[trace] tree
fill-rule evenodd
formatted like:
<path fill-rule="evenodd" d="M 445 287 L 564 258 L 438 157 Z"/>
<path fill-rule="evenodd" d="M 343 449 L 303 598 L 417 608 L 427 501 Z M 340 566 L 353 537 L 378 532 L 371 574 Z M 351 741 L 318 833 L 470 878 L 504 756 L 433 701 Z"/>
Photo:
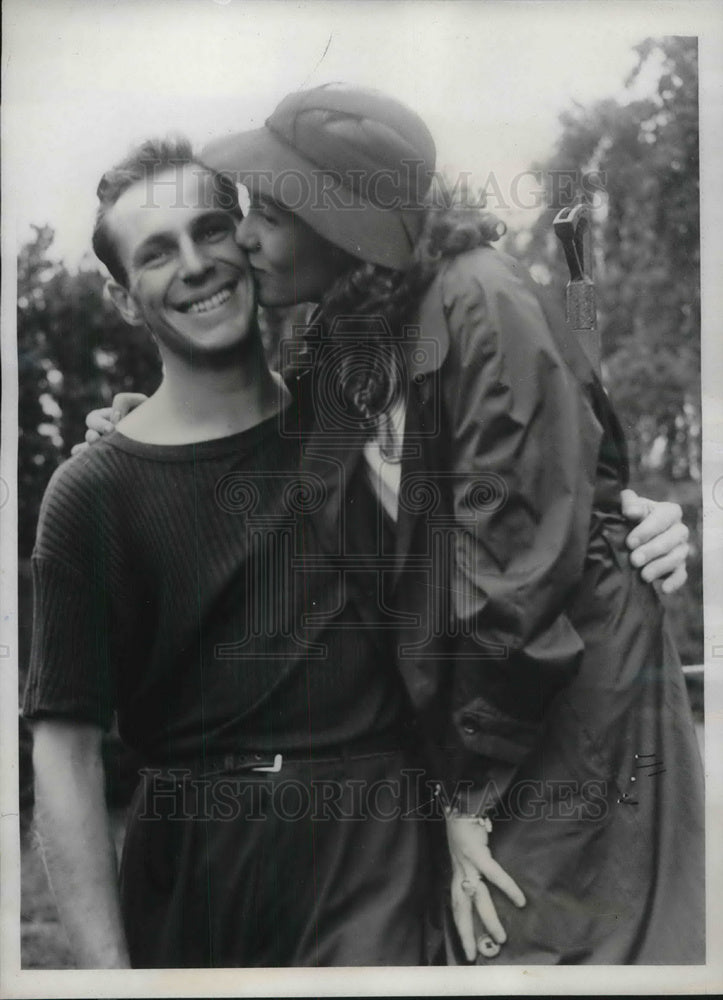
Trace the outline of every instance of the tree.
<path fill-rule="evenodd" d="M 700 267 L 697 39 L 682 37 L 646 40 L 636 47 L 638 61 L 626 84 L 632 95 L 627 104 L 606 98 L 586 108 L 576 104 L 561 117 L 562 132 L 556 149 L 547 163 L 534 165 L 547 177 L 547 206 L 531 232 L 511 234 L 512 249 L 530 265 L 534 275 L 562 296 L 567 277 L 563 255 L 551 228 L 556 211 L 581 199 L 593 209 L 595 276 L 599 327 L 602 343 L 603 377 L 627 433 L 634 486 L 653 495 L 674 498 L 683 504 L 687 523 L 694 530 L 689 592 L 676 598 L 672 609 L 682 655 L 689 661 L 702 662 L 700 506 Z M 655 92 L 650 97 L 633 99 L 632 89 L 643 74 L 657 73 Z"/>
<path fill-rule="evenodd" d="M 667 479 L 700 479 L 700 339 L 697 39 L 676 37 L 659 40 L 648 39 L 636 47 L 639 62 L 627 82 L 631 88 L 646 68 L 658 65 L 659 76 L 655 95 L 623 104 L 607 98 L 588 108 L 576 106 L 561 116 L 562 134 L 555 152 L 546 164 L 538 165 L 548 179 L 548 209 L 542 213 L 531 235 L 519 234 L 512 242 L 519 254 L 561 289 L 566 279 L 561 254 L 552 234 L 551 219 L 560 208 L 582 199 L 593 205 L 596 244 L 595 263 L 599 323 L 606 380 L 627 428 L 634 464 L 663 470 Z"/>

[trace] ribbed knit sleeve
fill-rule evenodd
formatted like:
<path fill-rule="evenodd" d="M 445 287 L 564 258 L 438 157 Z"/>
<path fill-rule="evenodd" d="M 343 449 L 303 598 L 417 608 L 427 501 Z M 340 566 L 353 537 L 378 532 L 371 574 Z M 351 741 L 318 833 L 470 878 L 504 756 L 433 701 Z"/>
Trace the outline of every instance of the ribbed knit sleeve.
<path fill-rule="evenodd" d="M 99 724 L 106 729 L 110 727 L 114 708 L 114 675 L 110 644 L 110 631 L 107 624 L 107 602 L 104 588 L 94 588 L 91 581 L 61 563 L 40 557 L 34 557 L 32 562 L 35 611 L 33 625 L 31 663 L 23 705 L 23 714 L 28 718 L 57 715 Z"/>

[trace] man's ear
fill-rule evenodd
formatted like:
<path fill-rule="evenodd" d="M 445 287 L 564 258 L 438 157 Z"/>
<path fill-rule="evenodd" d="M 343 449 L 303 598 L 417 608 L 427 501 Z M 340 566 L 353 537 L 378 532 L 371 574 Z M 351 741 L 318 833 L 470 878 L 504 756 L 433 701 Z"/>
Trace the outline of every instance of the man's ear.
<path fill-rule="evenodd" d="M 108 279 L 104 287 L 104 295 L 114 306 L 118 311 L 127 324 L 134 326 L 138 326 L 143 324 L 144 320 L 129 290 L 113 279 Z"/>

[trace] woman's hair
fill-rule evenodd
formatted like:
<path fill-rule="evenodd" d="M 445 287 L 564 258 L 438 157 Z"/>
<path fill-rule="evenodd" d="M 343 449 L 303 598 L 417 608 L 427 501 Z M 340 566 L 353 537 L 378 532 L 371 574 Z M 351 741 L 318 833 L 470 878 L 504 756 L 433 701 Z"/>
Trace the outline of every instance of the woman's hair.
<path fill-rule="evenodd" d="M 345 372 L 339 372 L 346 404 L 381 440 L 383 453 L 389 458 L 395 453 L 395 445 L 389 421 L 384 415 L 375 417 L 385 406 L 386 412 L 400 396 L 403 386 L 393 383 L 393 372 L 400 369 L 393 361 L 402 328 L 413 320 L 421 299 L 445 261 L 474 248 L 488 245 L 504 234 L 506 227 L 501 220 L 485 209 L 450 204 L 442 206 L 432 205 L 426 208 L 423 229 L 414 249 L 412 263 L 405 271 L 397 271 L 360 261 L 340 276 L 324 296 L 320 304 L 322 323 L 333 332 L 335 317 L 382 317 L 392 338 L 391 346 L 379 344 L 380 352 L 393 362 L 378 365 L 346 365 L 346 370 L 354 373 L 354 379 L 345 379 Z M 362 345 L 368 358 L 368 341 Z"/>
<path fill-rule="evenodd" d="M 490 244 L 504 234 L 505 224 L 489 211 L 459 206 L 426 208 L 422 232 L 415 246 L 411 265 L 404 271 L 393 270 L 361 261 L 341 275 L 320 301 L 323 320 L 330 325 L 336 316 L 383 316 L 392 331 L 412 317 L 420 300 L 444 261 L 477 247 Z"/>

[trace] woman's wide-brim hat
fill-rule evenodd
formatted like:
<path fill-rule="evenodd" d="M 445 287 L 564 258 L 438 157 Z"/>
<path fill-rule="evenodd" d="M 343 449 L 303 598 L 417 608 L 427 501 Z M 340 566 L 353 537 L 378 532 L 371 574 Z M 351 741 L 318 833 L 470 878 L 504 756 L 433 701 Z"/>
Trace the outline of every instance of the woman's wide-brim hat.
<path fill-rule="evenodd" d="M 290 210 L 331 243 L 361 260 L 395 269 L 407 268 L 424 221 L 424 199 L 429 189 L 435 170 L 435 145 L 427 126 L 416 113 L 392 97 L 375 91 L 332 84 L 288 95 L 278 106 L 262 128 L 234 134 L 213 141 L 202 150 L 201 160 L 212 169 L 229 174 L 235 183 Z"/>

